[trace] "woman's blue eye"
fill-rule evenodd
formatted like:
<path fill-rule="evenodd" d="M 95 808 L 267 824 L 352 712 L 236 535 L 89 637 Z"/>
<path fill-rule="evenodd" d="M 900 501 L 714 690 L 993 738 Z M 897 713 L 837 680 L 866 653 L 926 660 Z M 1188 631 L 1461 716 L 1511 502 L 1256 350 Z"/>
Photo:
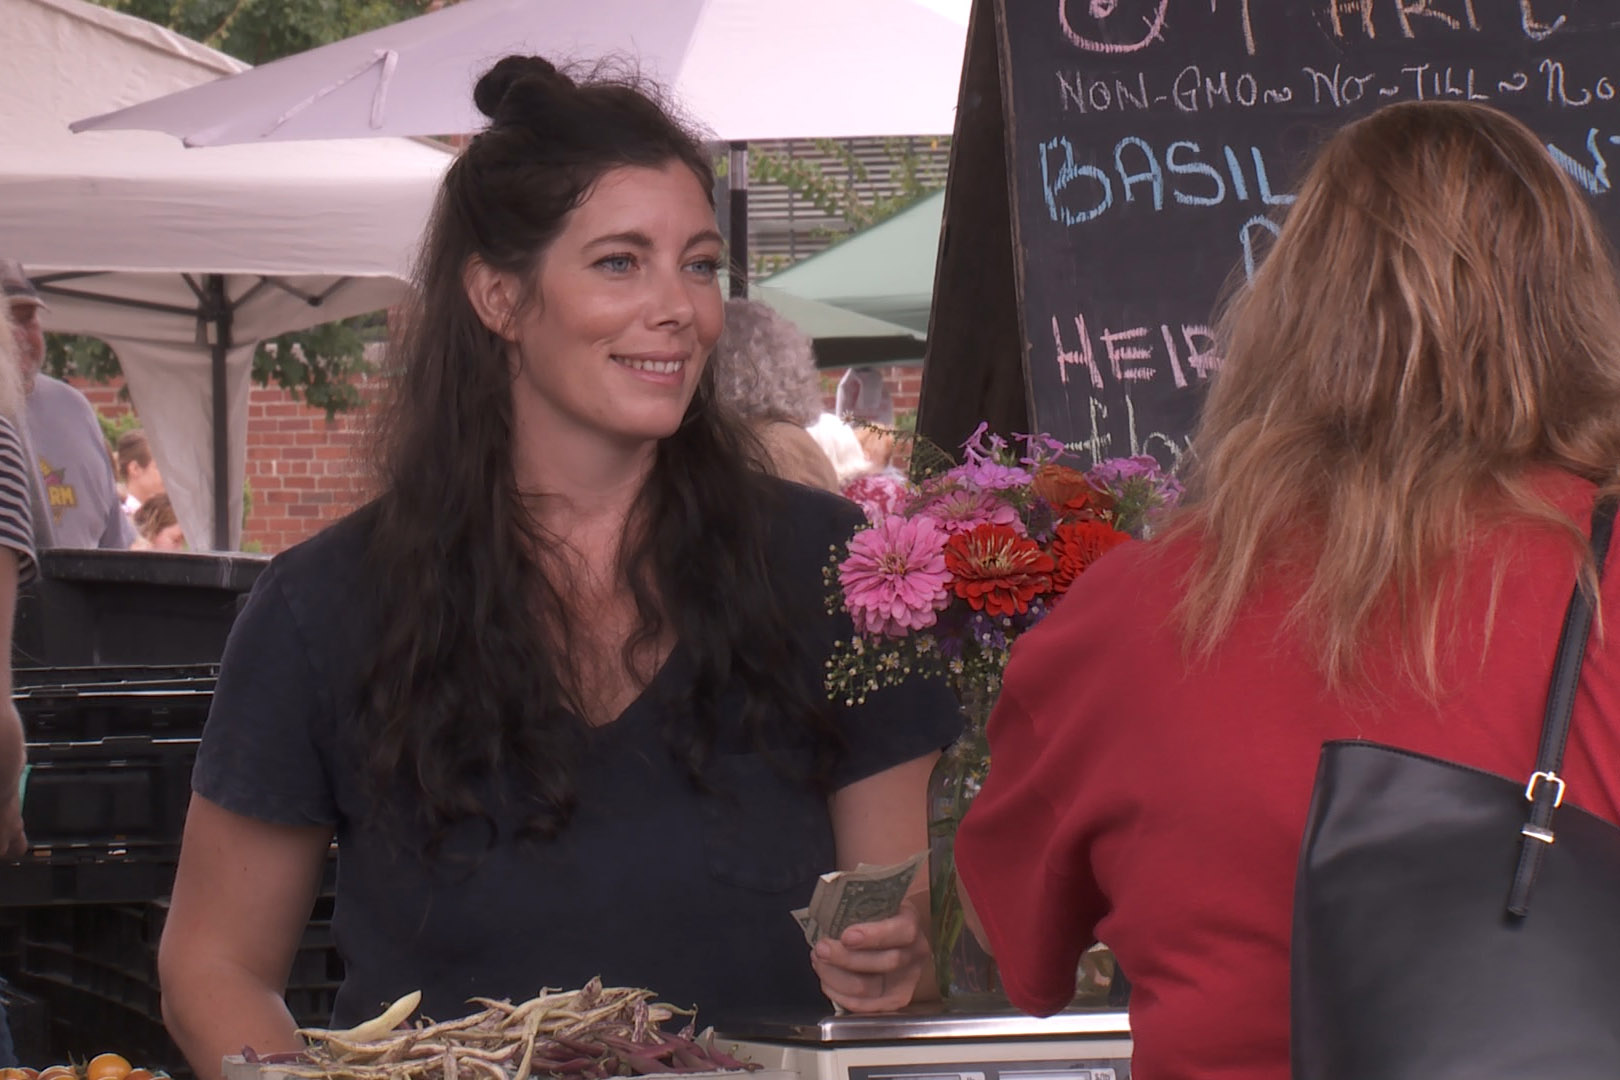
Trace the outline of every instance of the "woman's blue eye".
<path fill-rule="evenodd" d="M 706 257 L 694 261 L 688 264 L 690 269 L 705 277 L 711 277 L 717 275 L 719 271 L 719 259 Z"/>
<path fill-rule="evenodd" d="M 627 254 L 616 254 L 605 257 L 598 261 L 597 265 L 612 272 L 619 273 L 628 272 L 634 268 L 634 257 Z"/>

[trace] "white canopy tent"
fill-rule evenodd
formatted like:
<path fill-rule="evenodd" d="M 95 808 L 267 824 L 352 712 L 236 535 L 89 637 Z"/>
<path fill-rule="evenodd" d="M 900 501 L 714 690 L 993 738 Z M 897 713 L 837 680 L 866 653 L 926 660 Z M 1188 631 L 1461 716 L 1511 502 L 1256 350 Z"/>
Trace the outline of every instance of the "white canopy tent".
<path fill-rule="evenodd" d="M 459 0 L 436 11 L 265 64 L 250 72 L 109 115 L 87 116 L 76 129 L 136 128 L 168 131 L 194 146 L 393 135 L 443 135 L 475 132 L 487 123 L 474 106 L 472 90 L 481 73 L 505 53 L 532 52 L 563 60 L 619 55 L 631 57 L 641 73 L 670 89 L 681 107 L 721 140 L 944 134 L 952 132 L 966 32 L 964 12 L 938 0 L 811 0 Z"/>
<path fill-rule="evenodd" d="M 166 30 L 80 0 L 0 0 L 0 56 L 6 57 L 7 77 L 0 81 L 0 255 L 22 260 L 50 306 L 44 320 L 47 330 L 91 334 L 108 342 L 117 353 L 187 539 L 193 548 L 234 549 L 239 539 L 251 358 L 256 341 L 384 307 L 403 297 L 407 266 L 451 153 L 424 142 L 392 138 L 331 141 L 295 147 L 245 146 L 188 152 L 167 135 L 139 132 L 69 133 L 68 122 L 242 71 L 244 64 Z"/>
<path fill-rule="evenodd" d="M 630 57 L 639 72 L 671 90 L 675 103 L 717 138 L 731 143 L 729 210 L 733 295 L 746 293 L 748 139 L 949 134 L 953 129 L 966 32 L 967 5 L 958 0 L 460 0 L 429 13 L 277 60 L 241 74 L 75 122 L 75 130 L 141 129 L 171 132 L 190 146 L 400 135 L 445 135 L 477 132 L 487 123 L 473 104 L 473 86 L 494 60 L 508 53 L 535 53 L 563 61 L 612 56 Z"/>

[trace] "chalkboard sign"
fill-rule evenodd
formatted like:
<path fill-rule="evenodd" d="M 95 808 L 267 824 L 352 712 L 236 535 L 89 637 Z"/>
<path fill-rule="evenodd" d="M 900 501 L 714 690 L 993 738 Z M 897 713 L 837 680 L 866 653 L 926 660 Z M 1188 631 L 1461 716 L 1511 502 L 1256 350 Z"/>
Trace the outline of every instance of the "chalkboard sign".
<path fill-rule="evenodd" d="M 1334 129 L 1386 103 L 1440 99 L 1484 102 L 1517 115 L 1541 135 L 1555 158 L 1593 196 L 1614 241 L 1620 238 L 1609 164 L 1620 165 L 1620 3 L 1579 0 L 975 0 L 919 428 L 944 446 L 958 443 L 983 416 L 1000 430 L 1047 430 L 1094 458 L 1146 452 L 1173 466 L 1184 454 L 1207 379 L 1222 363 L 1209 323 L 1223 286 L 1248 271 L 1281 219 L 1308 154 Z"/>

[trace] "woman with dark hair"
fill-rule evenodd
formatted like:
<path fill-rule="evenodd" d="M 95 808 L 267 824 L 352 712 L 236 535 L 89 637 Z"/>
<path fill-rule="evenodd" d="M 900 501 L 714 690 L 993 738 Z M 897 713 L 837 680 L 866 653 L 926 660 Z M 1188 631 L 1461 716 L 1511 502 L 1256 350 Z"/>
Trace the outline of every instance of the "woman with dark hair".
<path fill-rule="evenodd" d="M 957 838 L 956 863 L 1015 1005 L 1048 1014 L 1072 1000 L 1077 959 L 1095 939 L 1109 944 L 1132 983 L 1133 1076 L 1289 1078 L 1290 950 L 1295 875 L 1322 743 L 1356 737 L 1527 781 L 1534 764 L 1559 631 L 1575 582 L 1596 583 L 1587 533 L 1596 497 L 1620 490 L 1620 285 L 1604 233 L 1584 195 L 1525 124 L 1484 105 L 1436 102 L 1395 104 L 1345 127 L 1326 143 L 1302 181 L 1273 249 L 1224 313 L 1224 356 L 1195 435 L 1190 497 L 1159 538 L 1108 554 L 1014 653 L 989 731 L 994 765 Z M 1570 801 L 1613 823 L 1620 818 L 1620 580 L 1609 565 L 1576 699 L 1563 779 Z"/>
<path fill-rule="evenodd" d="M 232 632 L 194 778 L 194 796 L 160 960 L 165 1021 L 200 1076 L 218 1076 L 221 1054 L 298 1046 L 281 993 L 334 836 L 340 849 L 332 932 L 347 969 L 332 1022 L 349 1025 L 413 989 L 433 1018 L 461 1016 L 471 996 L 518 999 L 590 979 L 648 987 L 715 1020 L 751 1009 L 894 1009 L 926 983 L 925 888 L 894 919 L 860 926 L 809 954 L 789 910 L 806 902 L 821 872 L 900 860 L 927 846 L 922 795 L 935 753 L 957 733 L 953 701 L 938 683 L 915 680 L 853 708 L 832 708 L 819 685 L 823 660 L 848 623 L 826 615 L 821 568 L 859 519 L 846 502 L 766 476 L 745 433 L 717 408 L 706 361 L 723 323 L 710 169 L 699 144 L 643 90 L 623 81 L 573 82 L 541 58 L 507 57 L 478 82 L 476 103 L 492 121 L 449 170 L 423 246 L 414 305 L 404 324 L 375 502 L 270 564 Z"/>

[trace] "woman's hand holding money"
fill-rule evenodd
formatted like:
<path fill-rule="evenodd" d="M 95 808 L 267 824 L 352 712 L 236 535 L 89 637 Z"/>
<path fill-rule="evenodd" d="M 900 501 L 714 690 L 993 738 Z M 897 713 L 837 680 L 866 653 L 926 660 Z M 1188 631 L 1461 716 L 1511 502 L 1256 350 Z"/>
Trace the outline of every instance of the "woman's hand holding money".
<path fill-rule="evenodd" d="M 931 949 L 916 905 L 908 899 L 897 915 L 880 921 L 861 923 L 849 927 L 840 938 L 822 938 L 812 950 L 812 965 L 820 979 L 822 990 L 834 1004 L 850 1012 L 867 1013 L 896 1010 L 911 1003 L 920 983 L 931 968 Z"/>

